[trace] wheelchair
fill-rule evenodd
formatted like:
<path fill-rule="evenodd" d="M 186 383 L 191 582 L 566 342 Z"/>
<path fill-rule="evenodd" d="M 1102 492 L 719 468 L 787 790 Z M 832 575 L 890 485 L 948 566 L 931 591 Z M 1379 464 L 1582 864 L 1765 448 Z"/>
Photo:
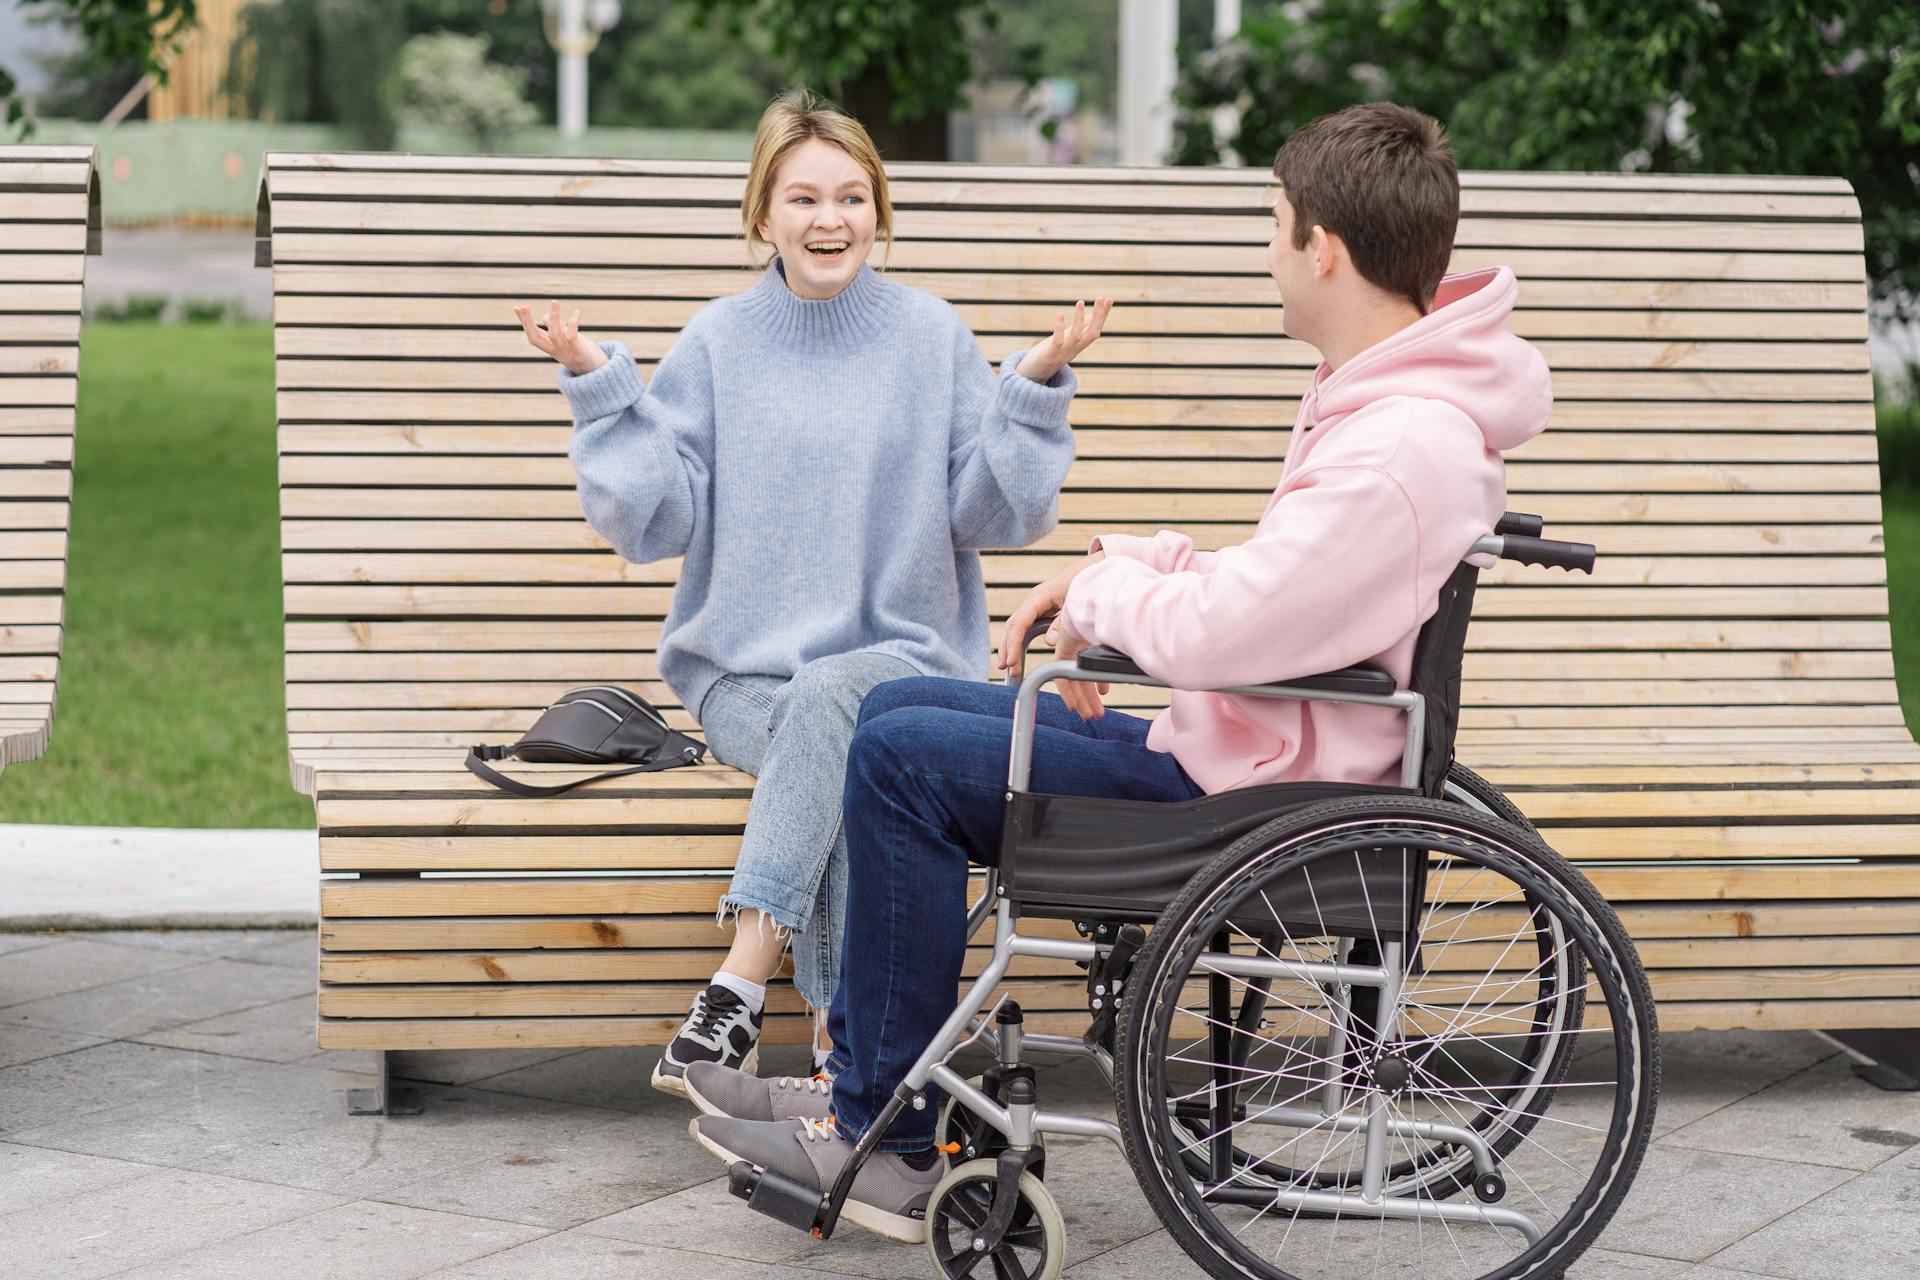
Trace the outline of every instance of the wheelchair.
<path fill-rule="evenodd" d="M 844 1173 L 826 1194 L 743 1163 L 730 1170 L 731 1190 L 757 1209 L 827 1239 L 859 1168 L 901 1113 L 929 1106 L 929 1084 L 949 1097 L 938 1129 L 951 1166 L 927 1204 L 928 1249 L 939 1276 L 1053 1280 L 1066 1262 L 1066 1224 L 1046 1184 L 1045 1134 L 1106 1138 L 1120 1146 L 1161 1223 L 1200 1268 L 1220 1279 L 1323 1280 L 1378 1275 L 1459 1279 L 1557 1276 L 1595 1240 L 1627 1192 L 1649 1141 L 1660 1079 L 1657 1028 L 1649 985 L 1633 946 L 1607 902 L 1494 787 L 1453 761 L 1462 658 L 1480 558 L 1592 571 L 1593 546 L 1543 540 L 1539 518 L 1509 513 L 1451 575 L 1417 641 L 1409 689 L 1369 666 L 1226 693 L 1390 707 L 1405 715 L 1406 749 L 1398 786 L 1306 782 L 1250 787 L 1172 805 L 1032 794 L 1027 789 L 1039 689 L 1060 678 L 1163 686 L 1120 653 L 1095 647 L 1028 673 L 1016 701 L 1001 857 L 970 917 L 970 936 L 993 919 L 993 954 L 857 1147 Z M 1082 1038 L 1027 1033 L 1015 1001 L 988 1003 L 1017 956 L 1073 961 L 1085 967 L 1090 1025 Z M 1032 1055 L 1090 1057 L 1113 1087 L 1117 1121 L 1041 1109 Z M 955 1054 L 978 1041 L 994 1061 L 976 1081 L 953 1066 Z M 1080 940 L 1020 933 L 1019 920 L 1071 920 Z"/>

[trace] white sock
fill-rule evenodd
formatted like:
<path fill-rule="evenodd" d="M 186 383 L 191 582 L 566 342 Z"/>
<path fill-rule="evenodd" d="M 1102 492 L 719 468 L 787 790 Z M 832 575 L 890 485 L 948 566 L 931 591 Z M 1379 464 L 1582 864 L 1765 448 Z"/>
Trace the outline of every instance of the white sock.
<path fill-rule="evenodd" d="M 764 984 L 755 983 L 741 977 L 724 972 L 716 972 L 711 979 L 712 984 L 720 985 L 740 996 L 750 1013 L 758 1013 L 763 1009 L 766 996 L 766 988 Z"/>
<path fill-rule="evenodd" d="M 824 1072 L 832 1052 L 830 1049 L 823 1049 L 816 1047 L 813 1051 L 813 1064 L 815 1074 L 820 1074 Z"/>

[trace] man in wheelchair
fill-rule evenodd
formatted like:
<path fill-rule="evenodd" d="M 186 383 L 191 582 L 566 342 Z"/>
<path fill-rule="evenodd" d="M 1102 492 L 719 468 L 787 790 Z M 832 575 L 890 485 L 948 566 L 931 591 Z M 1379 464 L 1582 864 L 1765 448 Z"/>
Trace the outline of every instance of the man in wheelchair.
<path fill-rule="evenodd" d="M 1458 174 L 1440 125 L 1393 104 L 1367 104 L 1318 119 L 1294 133 L 1278 153 L 1269 268 L 1285 305 L 1285 330 L 1323 356 L 1300 405 L 1279 483 L 1252 537 L 1238 545 L 1204 552 L 1184 533 L 1097 536 L 1086 558 L 1034 589 L 1006 625 L 999 665 L 1018 675 L 1029 625 L 1058 612 L 1047 637 L 1063 661 L 1102 645 L 1174 689 L 1169 708 L 1150 721 L 1103 708 L 1108 685 L 1075 681 L 1037 699 L 1027 787 L 1009 787 L 1008 758 L 1014 687 L 920 677 L 881 685 L 863 702 L 843 794 L 850 882 L 842 985 L 832 1008 L 830 1080 L 763 1080 L 699 1063 L 688 1075 L 696 1139 L 727 1163 L 780 1174 L 781 1185 L 830 1191 L 878 1121 L 884 1136 L 867 1143 L 838 1212 L 862 1226 L 901 1241 L 926 1239 L 928 1198 L 947 1173 L 933 1087 L 903 1099 L 896 1091 L 936 1035 L 947 1035 L 967 942 L 969 865 L 997 863 L 1013 793 L 1177 805 L 1260 785 L 1315 782 L 1394 788 L 1408 777 L 1406 716 L 1381 700 L 1312 701 L 1209 691 L 1299 680 L 1365 663 L 1392 677 L 1388 690 L 1409 688 L 1417 638 L 1463 559 L 1500 524 L 1506 499 L 1502 454 L 1543 430 L 1551 407 L 1548 367 L 1538 352 L 1506 327 L 1517 284 L 1504 266 L 1446 277 L 1459 213 Z M 1089 862 L 1085 889 L 1097 897 L 1104 871 Z M 807 1204 L 789 1214 L 755 1204 L 806 1227 Z"/>

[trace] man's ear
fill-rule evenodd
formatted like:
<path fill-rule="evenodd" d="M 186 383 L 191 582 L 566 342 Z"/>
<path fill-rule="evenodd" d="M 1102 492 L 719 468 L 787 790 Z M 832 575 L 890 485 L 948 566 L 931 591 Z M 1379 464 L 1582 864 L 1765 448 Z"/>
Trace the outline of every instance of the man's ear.
<path fill-rule="evenodd" d="M 1337 264 L 1337 260 L 1344 248 L 1340 241 L 1321 225 L 1315 224 L 1310 230 L 1307 248 L 1312 256 L 1315 275 L 1323 279 L 1332 274 Z"/>

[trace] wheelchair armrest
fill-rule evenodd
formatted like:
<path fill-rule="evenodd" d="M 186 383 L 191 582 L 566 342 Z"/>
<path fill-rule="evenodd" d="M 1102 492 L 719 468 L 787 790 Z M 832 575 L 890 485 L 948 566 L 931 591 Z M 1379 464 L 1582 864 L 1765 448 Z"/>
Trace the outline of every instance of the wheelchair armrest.
<path fill-rule="evenodd" d="M 1116 650 L 1103 646 L 1090 646 L 1080 652 L 1076 660 L 1081 668 L 1099 673 L 1141 676 L 1146 674 L 1126 655 Z"/>
<path fill-rule="evenodd" d="M 1395 681 L 1388 671 L 1369 665 L 1359 665 L 1335 671 L 1273 683 L 1275 688 L 1293 688 L 1362 695 L 1383 696 L 1396 692 Z M 1084 670 L 1103 674 L 1146 675 L 1126 654 L 1104 646 L 1090 646 L 1078 655 L 1078 663 Z"/>

